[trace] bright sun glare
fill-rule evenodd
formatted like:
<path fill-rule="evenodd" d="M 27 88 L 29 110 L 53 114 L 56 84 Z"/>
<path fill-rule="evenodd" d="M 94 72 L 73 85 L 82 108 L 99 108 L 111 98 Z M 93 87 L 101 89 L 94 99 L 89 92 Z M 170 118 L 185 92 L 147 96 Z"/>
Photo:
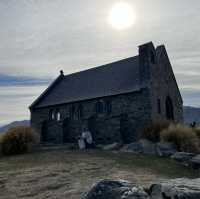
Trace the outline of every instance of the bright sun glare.
<path fill-rule="evenodd" d="M 124 2 L 120 2 L 116 4 L 112 7 L 112 8 L 109 15 L 109 23 L 115 28 L 121 30 L 121 29 L 125 29 L 130 27 L 134 24 L 136 19 L 135 14 L 133 10 L 133 9 L 130 4 Z"/>

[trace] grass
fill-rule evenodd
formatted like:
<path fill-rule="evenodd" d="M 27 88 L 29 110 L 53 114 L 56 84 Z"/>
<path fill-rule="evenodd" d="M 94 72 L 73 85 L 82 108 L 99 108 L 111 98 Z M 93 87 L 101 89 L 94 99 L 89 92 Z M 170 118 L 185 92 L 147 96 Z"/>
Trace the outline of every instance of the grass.
<path fill-rule="evenodd" d="M 98 151 L 84 151 L 54 150 L 56 151 L 42 151 L 21 155 L 6 157 L 2 157 L 0 160 L 0 188 L 1 198 L 35 198 L 61 198 L 77 199 L 97 181 L 103 179 L 123 179 L 143 185 L 148 185 L 156 181 L 162 181 L 171 178 L 185 177 L 192 178 L 199 177 L 200 174 L 194 171 L 180 165 L 174 161 L 167 158 L 160 158 L 140 155 L 136 155 L 129 153 L 118 153 Z"/>

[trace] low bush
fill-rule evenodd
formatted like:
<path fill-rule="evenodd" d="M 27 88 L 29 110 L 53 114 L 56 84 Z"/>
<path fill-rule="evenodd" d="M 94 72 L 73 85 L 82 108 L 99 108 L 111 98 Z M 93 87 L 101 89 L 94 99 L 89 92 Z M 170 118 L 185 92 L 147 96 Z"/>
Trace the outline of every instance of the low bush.
<path fill-rule="evenodd" d="M 0 134 L 0 157 L 2 153 L 2 140 L 3 134 Z"/>
<path fill-rule="evenodd" d="M 39 140 L 39 138 L 37 134 L 32 128 L 24 126 L 20 126 L 9 129 L 5 134 L 4 134 L 1 140 L 2 149 L 2 153 L 5 155 L 19 154 L 24 153 L 29 151 L 33 145 L 37 144 Z"/>
<path fill-rule="evenodd" d="M 156 121 L 151 123 L 150 125 L 143 129 L 142 135 L 142 139 L 143 138 L 147 139 L 153 142 L 159 142 L 160 140 L 160 135 L 161 131 L 162 131 L 167 128 L 169 127 L 170 123 L 169 121 L 164 120 L 162 121 Z"/>
<path fill-rule="evenodd" d="M 198 138 L 200 139 L 200 128 L 193 128 L 194 131 Z"/>
<path fill-rule="evenodd" d="M 175 125 L 176 124 L 171 124 L 168 128 L 163 130 L 161 133 L 161 139 L 164 141 L 174 143 L 176 146 L 178 151 L 193 152 L 195 153 L 200 151 L 199 142 L 199 140 L 196 134 L 193 129 L 179 124 Z"/>

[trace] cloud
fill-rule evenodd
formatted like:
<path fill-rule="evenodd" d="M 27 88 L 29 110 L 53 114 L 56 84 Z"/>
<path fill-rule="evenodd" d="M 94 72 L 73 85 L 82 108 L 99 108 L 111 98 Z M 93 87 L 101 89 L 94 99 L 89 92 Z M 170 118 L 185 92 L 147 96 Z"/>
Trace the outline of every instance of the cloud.
<path fill-rule="evenodd" d="M 0 119 L 0 125 L 5 124 L 12 121 L 18 120 L 29 119 L 29 110 L 28 108 L 31 103 L 36 99 L 47 86 L 47 85 L 36 85 L 32 86 L 0 86 Z"/>
<path fill-rule="evenodd" d="M 23 77 L 17 76 L 1 75 L 0 73 L 0 86 L 11 86 L 13 85 L 17 86 L 22 85 L 42 85 L 47 84 L 52 80 L 48 78 L 46 78 L 46 79 L 29 77 L 21 76 Z"/>

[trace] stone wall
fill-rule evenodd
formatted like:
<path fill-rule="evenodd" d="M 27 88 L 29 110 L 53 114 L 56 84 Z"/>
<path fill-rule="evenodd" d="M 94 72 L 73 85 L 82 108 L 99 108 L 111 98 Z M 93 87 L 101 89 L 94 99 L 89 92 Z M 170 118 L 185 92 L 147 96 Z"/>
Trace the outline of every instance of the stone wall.
<path fill-rule="evenodd" d="M 167 97 L 170 97 L 172 101 L 173 107 L 174 117 L 174 121 L 179 122 L 183 122 L 183 104 L 182 99 L 172 68 L 166 51 L 164 46 L 160 46 L 159 49 L 156 54 L 156 62 L 155 64 L 151 64 L 151 84 L 150 89 L 151 93 L 152 113 L 152 119 L 155 120 L 166 118 L 166 101 Z M 158 103 L 160 103 L 160 114 L 158 109 L 158 107 Z"/>
<path fill-rule="evenodd" d="M 151 107 L 148 89 L 142 89 L 142 90 L 132 93 L 106 97 L 69 104 L 65 104 L 52 107 L 41 108 L 39 109 L 31 110 L 31 125 L 44 137 L 48 140 L 52 142 L 60 143 L 64 140 L 67 142 L 76 142 L 77 138 L 80 134 L 83 128 L 84 127 L 88 127 L 92 133 L 96 143 L 104 143 L 104 144 L 122 140 L 127 143 L 131 142 L 137 139 L 142 129 L 150 122 L 151 112 Z M 96 103 L 100 101 L 105 105 L 105 102 L 109 101 L 112 105 L 112 110 L 109 114 L 105 112 L 105 106 L 103 113 L 99 114 L 96 113 Z M 53 121 L 49 120 L 49 114 L 50 110 L 56 110 L 56 109 L 60 111 L 61 115 L 61 121 Z M 78 118 L 76 114 L 74 120 L 70 119 L 70 109 L 73 105 L 77 114 L 77 110 L 80 105 L 82 106 L 82 117 Z"/>

